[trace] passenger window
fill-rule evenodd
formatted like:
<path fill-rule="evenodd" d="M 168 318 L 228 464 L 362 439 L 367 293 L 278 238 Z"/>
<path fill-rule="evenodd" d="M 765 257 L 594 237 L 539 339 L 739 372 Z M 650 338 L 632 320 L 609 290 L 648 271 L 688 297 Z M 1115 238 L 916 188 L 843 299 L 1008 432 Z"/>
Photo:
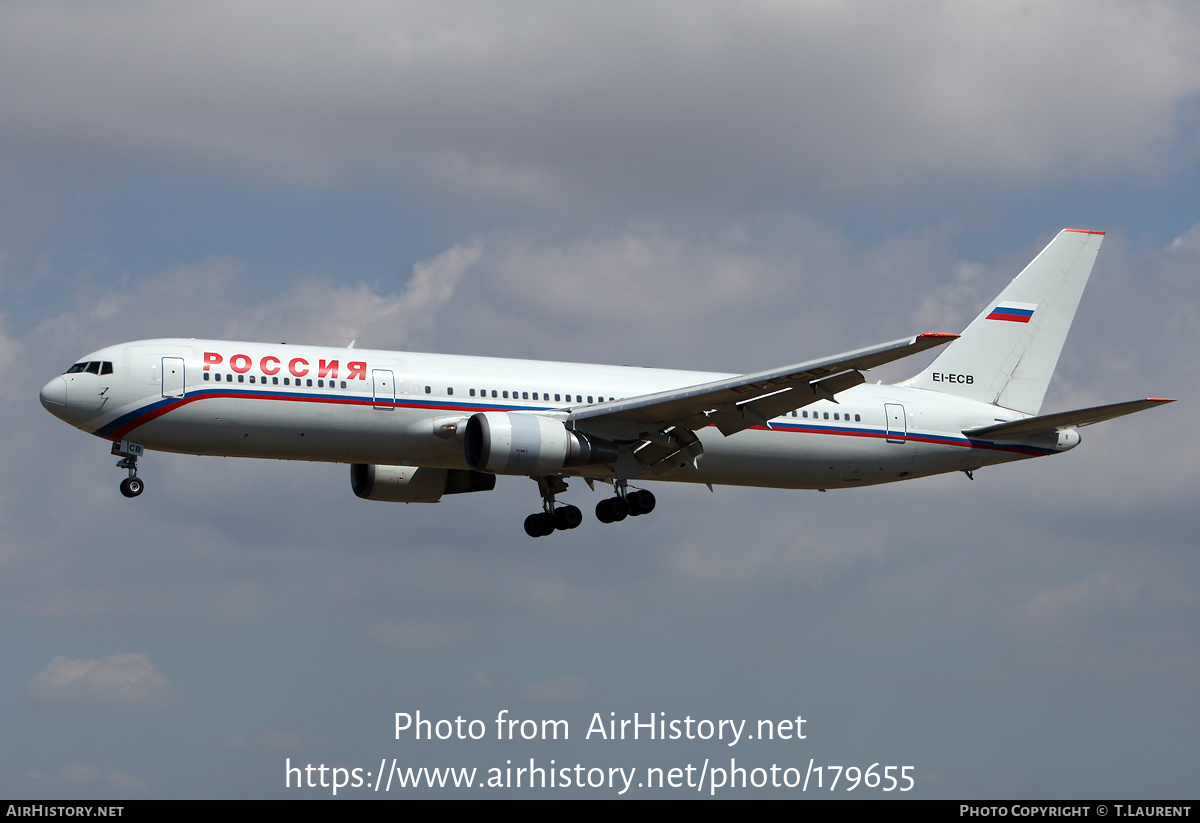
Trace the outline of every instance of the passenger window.
<path fill-rule="evenodd" d="M 346 381 L 340 381 L 340 387 L 343 389 L 347 388 L 347 386 Z"/>
<path fill-rule="evenodd" d="M 522 392 L 522 399 L 529 399 L 529 397 L 528 392 Z"/>
<path fill-rule="evenodd" d="M 498 396 L 496 390 L 492 390 L 491 393 L 492 398 L 496 398 Z"/>
<path fill-rule="evenodd" d="M 203 374 L 203 380 L 205 381 L 209 381 L 210 379 L 210 374 L 206 372 L 204 373 Z"/>
<path fill-rule="evenodd" d="M 507 399 L 509 395 L 507 390 L 505 390 L 501 393 L 503 394 L 503 398 Z"/>
<path fill-rule="evenodd" d="M 255 377 L 255 375 L 250 375 L 249 380 L 251 383 L 255 383 L 256 382 Z"/>
<path fill-rule="evenodd" d="M 239 373 L 238 378 L 238 382 L 240 383 L 245 382 L 245 375 Z"/>
<path fill-rule="evenodd" d="M 860 415 L 856 413 L 854 417 L 856 423 L 861 421 L 861 419 Z"/>
<path fill-rule="evenodd" d="M 431 387 L 427 385 L 426 387 L 425 385 L 425 393 L 427 394 L 431 394 Z"/>
<path fill-rule="evenodd" d="M 554 397 L 555 402 L 561 402 L 561 399 L 560 394 L 556 393 Z"/>
<path fill-rule="evenodd" d="M 476 390 L 473 388 L 469 390 L 469 396 L 474 397 L 476 396 Z"/>
<path fill-rule="evenodd" d="M 312 379 L 307 379 L 305 384 L 309 387 L 312 387 L 313 383 Z"/>
<path fill-rule="evenodd" d="M 448 387 L 447 390 L 447 394 L 448 396 L 452 396 L 454 392 L 454 391 L 452 387 Z"/>

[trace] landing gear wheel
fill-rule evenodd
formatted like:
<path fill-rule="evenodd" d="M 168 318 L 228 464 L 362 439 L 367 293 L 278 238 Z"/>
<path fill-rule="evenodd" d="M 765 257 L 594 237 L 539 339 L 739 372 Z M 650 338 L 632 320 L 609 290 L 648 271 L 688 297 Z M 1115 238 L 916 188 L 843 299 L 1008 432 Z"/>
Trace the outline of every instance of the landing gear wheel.
<path fill-rule="evenodd" d="M 536 520 L 537 515 L 529 515 L 524 522 L 524 529 L 529 537 L 537 538 L 541 536 L 540 528 L 537 523 Z"/>
<path fill-rule="evenodd" d="M 596 506 L 596 516 L 599 521 L 603 523 L 609 523 L 618 522 L 624 519 L 628 514 L 628 507 L 624 500 L 618 497 L 601 500 Z"/>
<path fill-rule="evenodd" d="M 656 502 L 654 495 L 650 492 L 646 490 L 637 490 L 626 495 L 626 500 L 629 507 L 629 514 L 633 516 L 638 516 L 650 513 L 654 509 Z"/>
<path fill-rule="evenodd" d="M 614 519 L 611 508 L 612 499 L 603 499 L 596 504 L 595 513 L 598 520 L 603 523 L 614 523 Z"/>
<path fill-rule="evenodd" d="M 128 498 L 133 498 L 138 496 L 144 491 L 144 484 L 139 477 L 128 477 L 120 482 L 120 490 L 122 495 Z"/>
<path fill-rule="evenodd" d="M 555 522 L 553 516 L 543 512 L 532 514 L 526 518 L 524 525 L 525 530 L 528 535 L 535 538 L 550 535 L 555 529 Z"/>
<path fill-rule="evenodd" d="M 579 526 L 583 519 L 582 512 L 576 507 L 572 505 L 561 506 L 555 510 L 553 516 L 555 529 L 564 530 L 568 530 L 573 529 Z"/>
<path fill-rule="evenodd" d="M 629 507 L 625 500 L 619 497 L 610 498 L 610 511 L 612 516 L 613 522 L 619 522 L 625 519 L 629 514 Z"/>

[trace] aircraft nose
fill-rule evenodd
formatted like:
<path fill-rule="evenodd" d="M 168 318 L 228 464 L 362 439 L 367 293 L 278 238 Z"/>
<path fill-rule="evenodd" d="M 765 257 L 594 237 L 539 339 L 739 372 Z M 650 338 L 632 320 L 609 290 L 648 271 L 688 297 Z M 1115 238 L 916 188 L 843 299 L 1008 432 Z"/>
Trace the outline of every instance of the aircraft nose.
<path fill-rule="evenodd" d="M 40 393 L 40 403 L 49 411 L 57 415 L 65 408 L 67 400 L 67 382 L 60 376 L 53 379 L 44 386 Z"/>

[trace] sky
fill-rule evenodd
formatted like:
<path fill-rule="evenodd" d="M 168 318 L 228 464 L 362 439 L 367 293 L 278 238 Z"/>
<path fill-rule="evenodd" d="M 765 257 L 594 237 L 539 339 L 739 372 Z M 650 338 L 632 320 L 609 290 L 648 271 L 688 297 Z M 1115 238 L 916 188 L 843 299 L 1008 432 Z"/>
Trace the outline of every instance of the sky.
<path fill-rule="evenodd" d="M 288 767 L 451 767 L 597 769 L 826 769 L 823 788 L 662 787 L 391 789 L 390 796 L 691 797 L 1196 798 L 1200 746 L 1199 436 L 1193 427 L 1200 345 L 1200 11 L 1185 2 L 1030 2 L 282 3 L 17 2 L 0 4 L 0 401 L 11 432 L 0 494 L 0 796 L 54 798 L 331 798 L 333 786 L 288 787 Z M 287 342 L 740 372 L 782 366 L 926 331 L 958 331 L 1064 226 L 1107 232 L 1043 412 L 1156 396 L 1179 402 L 1089 428 L 1070 454 L 907 483 L 826 493 L 658 484 L 653 515 L 529 540 L 520 524 L 539 502 L 528 478 L 500 478 L 495 491 L 406 506 L 355 499 L 346 466 L 146 454 L 144 496 L 122 499 L 108 444 L 57 421 L 38 405 L 39 387 L 88 352 L 119 342 L 167 336 Z M 804 739 L 604 740 L 592 723 L 635 716 L 685 724 L 803 720 Z M 834 768 L 910 767 L 911 790 L 829 786 Z M 483 739 L 419 739 L 395 720 L 479 720 Z M 498 718 L 568 721 L 569 739 L 497 739 Z M 923 366 L 918 357 L 868 375 L 900 381 Z M 565 498 L 588 512 L 600 496 L 576 481 Z M 344 785 L 337 797 L 383 796 Z"/>

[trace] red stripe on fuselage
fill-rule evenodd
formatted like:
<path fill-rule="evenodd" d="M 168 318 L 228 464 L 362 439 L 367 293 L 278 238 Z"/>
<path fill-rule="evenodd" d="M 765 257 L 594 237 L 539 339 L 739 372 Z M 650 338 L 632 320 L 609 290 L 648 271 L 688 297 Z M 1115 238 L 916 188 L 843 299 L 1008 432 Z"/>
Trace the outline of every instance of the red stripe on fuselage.
<path fill-rule="evenodd" d="M 152 410 L 116 429 L 107 436 L 109 440 L 120 441 L 135 429 L 185 405 L 204 399 L 251 399 L 290 402 L 300 402 L 375 407 L 375 400 L 371 397 L 340 398 L 322 396 L 267 394 L 240 391 L 226 392 L 210 391 L 182 398 Z M 905 440 L 939 445 L 1005 451 L 1035 456 L 1053 453 L 1053 450 L 1040 450 L 1011 445 L 1003 445 L 929 434 L 910 433 L 904 435 Z M 773 427 L 757 425 L 750 428 L 755 430 L 877 439 L 887 439 L 888 433 L 883 430 L 844 429 L 831 426 L 810 426 L 787 423 L 780 423 Z M 537 413 L 532 410 L 512 407 L 481 406 L 477 404 L 434 405 L 430 404 L 405 404 L 397 402 L 394 406 L 386 406 L 381 408 L 406 409 L 422 409 L 443 412 L 510 411 Z"/>

